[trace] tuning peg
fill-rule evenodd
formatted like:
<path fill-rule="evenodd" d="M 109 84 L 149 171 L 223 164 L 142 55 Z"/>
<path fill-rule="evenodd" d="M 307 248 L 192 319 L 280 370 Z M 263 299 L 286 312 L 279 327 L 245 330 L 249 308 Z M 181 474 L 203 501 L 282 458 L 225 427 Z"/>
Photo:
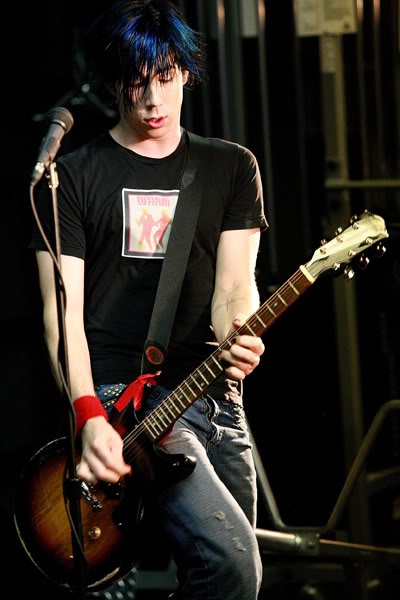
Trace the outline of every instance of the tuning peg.
<path fill-rule="evenodd" d="M 335 236 L 337 237 L 338 236 L 343 232 L 343 228 L 342 227 L 338 227 L 335 232 Z"/>
<path fill-rule="evenodd" d="M 386 248 L 382 243 L 378 243 L 376 247 L 375 248 L 375 252 L 378 258 L 382 257 L 386 252 Z"/>
<path fill-rule="evenodd" d="M 344 270 L 343 275 L 344 279 L 349 280 L 353 279 L 353 278 L 355 274 L 354 270 L 351 267 L 347 266 Z"/>
<path fill-rule="evenodd" d="M 358 215 L 355 214 L 351 216 L 350 221 L 350 225 L 354 225 L 359 219 Z"/>
<path fill-rule="evenodd" d="M 359 259 L 358 266 L 359 266 L 361 270 L 365 270 L 369 264 L 370 262 L 369 258 L 367 256 L 363 255 L 361 255 Z"/>

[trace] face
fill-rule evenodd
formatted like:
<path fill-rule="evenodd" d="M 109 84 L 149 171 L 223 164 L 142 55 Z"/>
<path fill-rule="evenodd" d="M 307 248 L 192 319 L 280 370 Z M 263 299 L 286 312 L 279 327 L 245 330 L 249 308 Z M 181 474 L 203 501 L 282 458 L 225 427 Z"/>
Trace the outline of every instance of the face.
<path fill-rule="evenodd" d="M 138 84 L 132 94 L 132 110 L 128 113 L 121 111 L 122 117 L 133 131 L 142 139 L 158 139 L 174 133 L 180 130 L 180 115 L 183 96 L 183 87 L 187 80 L 187 73 L 175 68 L 168 74 L 168 78 L 164 75 L 156 74 L 151 77 L 147 88 L 142 84 Z"/>

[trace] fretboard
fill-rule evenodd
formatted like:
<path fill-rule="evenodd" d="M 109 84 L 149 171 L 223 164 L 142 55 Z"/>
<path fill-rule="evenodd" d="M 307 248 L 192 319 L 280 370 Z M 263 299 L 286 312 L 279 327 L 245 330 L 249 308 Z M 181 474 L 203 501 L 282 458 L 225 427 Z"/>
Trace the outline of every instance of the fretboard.
<path fill-rule="evenodd" d="M 230 334 L 222 344 L 172 392 L 143 420 L 139 426 L 148 437 L 155 443 L 161 439 L 170 429 L 180 416 L 200 397 L 222 372 L 224 368 L 219 356 L 222 350 L 229 349 L 238 335 L 246 335 L 261 336 L 285 311 L 290 306 L 312 285 L 313 280 L 303 266 L 291 276 L 289 280 L 270 296 L 248 319 L 239 329 Z"/>

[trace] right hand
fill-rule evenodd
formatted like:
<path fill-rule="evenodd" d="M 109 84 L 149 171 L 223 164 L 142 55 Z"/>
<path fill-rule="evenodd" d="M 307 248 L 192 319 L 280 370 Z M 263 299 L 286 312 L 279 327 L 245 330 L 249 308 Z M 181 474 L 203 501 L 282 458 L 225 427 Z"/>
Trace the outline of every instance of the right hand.
<path fill-rule="evenodd" d="M 81 460 L 77 467 L 77 476 L 89 484 L 96 484 L 98 480 L 106 481 L 112 483 L 117 483 L 120 478 L 131 473 L 131 467 L 125 463 L 122 452 L 123 450 L 123 442 L 121 437 L 114 427 L 101 416 L 89 418 L 82 430 L 81 436 L 82 442 L 82 449 Z"/>

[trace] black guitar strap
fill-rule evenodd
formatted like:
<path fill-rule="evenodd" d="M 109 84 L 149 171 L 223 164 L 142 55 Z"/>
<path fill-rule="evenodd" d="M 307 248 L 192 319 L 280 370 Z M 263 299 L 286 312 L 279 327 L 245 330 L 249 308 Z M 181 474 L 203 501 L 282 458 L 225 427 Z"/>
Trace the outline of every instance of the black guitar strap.
<path fill-rule="evenodd" d="M 145 343 L 142 359 L 142 374 L 160 370 L 165 362 L 172 324 L 174 319 L 183 281 L 186 266 L 200 209 L 203 192 L 202 180 L 206 181 L 207 173 L 207 159 L 209 154 L 205 150 L 209 140 L 188 132 L 188 146 L 177 205 L 172 225 L 167 248 L 161 271 L 155 302 L 153 308 L 147 339 Z"/>

